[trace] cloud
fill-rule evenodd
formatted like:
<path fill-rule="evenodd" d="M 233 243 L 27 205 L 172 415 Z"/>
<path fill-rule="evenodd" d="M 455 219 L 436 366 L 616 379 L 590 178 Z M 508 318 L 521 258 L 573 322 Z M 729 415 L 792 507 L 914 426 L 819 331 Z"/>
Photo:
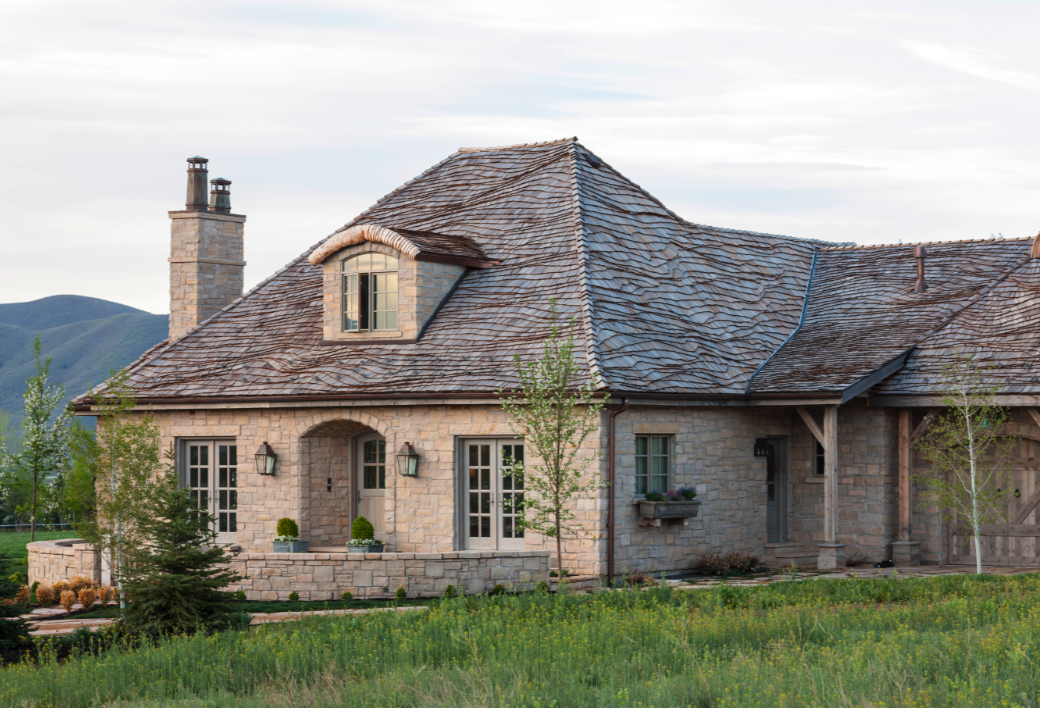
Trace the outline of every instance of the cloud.
<path fill-rule="evenodd" d="M 964 45 L 949 45 L 930 42 L 905 40 L 901 43 L 905 48 L 923 60 L 976 77 L 1013 86 L 1040 95 L 1040 75 L 1030 73 L 1015 69 L 1001 68 L 996 64 L 1010 63 L 1010 59 L 991 52 Z"/>

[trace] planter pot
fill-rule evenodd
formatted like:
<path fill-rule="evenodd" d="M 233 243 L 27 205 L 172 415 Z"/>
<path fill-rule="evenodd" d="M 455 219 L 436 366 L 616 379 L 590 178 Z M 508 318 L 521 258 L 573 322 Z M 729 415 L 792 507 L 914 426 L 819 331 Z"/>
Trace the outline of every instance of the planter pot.
<path fill-rule="evenodd" d="M 347 546 L 348 553 L 354 554 L 375 553 L 382 553 L 384 548 L 384 544 L 369 544 L 371 545 L 357 546 Z"/>
<path fill-rule="evenodd" d="M 649 501 L 643 500 L 638 502 L 640 518 L 649 519 L 680 519 L 693 518 L 697 516 L 701 502 L 696 500 L 690 501 Z"/>
<path fill-rule="evenodd" d="M 308 550 L 309 541 L 297 541 L 295 542 L 272 542 L 275 553 L 306 553 Z"/>

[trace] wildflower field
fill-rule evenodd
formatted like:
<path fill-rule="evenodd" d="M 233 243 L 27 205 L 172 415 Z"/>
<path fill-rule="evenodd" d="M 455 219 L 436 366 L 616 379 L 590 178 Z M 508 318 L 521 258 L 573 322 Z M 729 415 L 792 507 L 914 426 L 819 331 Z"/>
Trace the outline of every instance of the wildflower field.
<path fill-rule="evenodd" d="M 1040 706 L 1040 575 L 1006 577 L 949 576 L 927 579 L 813 580 L 744 588 L 628 590 L 590 595 L 536 593 L 496 597 L 464 597 L 432 603 L 430 611 L 319 618 L 237 632 L 170 638 L 156 645 L 114 646 L 96 655 L 87 650 L 61 663 L 44 655 L 40 663 L 12 665 L 0 672 L 0 706 L 384 706 L 520 706 L 538 708 L 573 706 L 878 706 Z"/>

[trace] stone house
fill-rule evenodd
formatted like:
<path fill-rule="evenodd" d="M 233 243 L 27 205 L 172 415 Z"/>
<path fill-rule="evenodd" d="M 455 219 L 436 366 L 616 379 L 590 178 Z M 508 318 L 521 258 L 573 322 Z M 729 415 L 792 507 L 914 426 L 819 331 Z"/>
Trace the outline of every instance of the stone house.
<path fill-rule="evenodd" d="M 411 593 L 436 594 L 452 583 L 478 592 L 497 582 L 520 584 L 547 578 L 552 543 L 518 529 L 505 500 L 521 492 L 501 472 L 503 455 L 521 455 L 524 448 L 498 405 L 498 390 L 517 386 L 513 357 L 536 358 L 549 329 L 549 298 L 572 324 L 583 375 L 609 397 L 599 429 L 580 454 L 598 457 L 592 468 L 612 485 L 576 506 L 588 533 L 564 539 L 564 566 L 584 575 L 617 575 L 627 571 L 671 572 L 689 569 L 704 552 L 753 553 L 774 562 L 840 567 L 849 559 L 971 563 L 962 539 L 936 509 L 918 506 L 911 442 L 936 402 L 937 371 L 955 348 L 995 365 L 1023 441 L 1015 475 L 1021 492 L 1013 524 L 987 538 L 987 563 L 1040 564 L 1035 506 L 1040 494 L 1032 446 L 1040 443 L 1037 375 L 1031 367 L 1040 343 L 1037 245 L 1032 238 L 864 247 L 705 226 L 685 221 L 573 139 L 538 144 L 461 149 L 396 190 L 243 295 L 243 216 L 231 212 L 228 181 L 216 180 L 206 203 L 207 160 L 190 159 L 187 206 L 172 217 L 170 336 L 128 369 L 141 408 L 158 416 L 165 444 L 177 445 L 183 482 L 217 518 L 219 537 L 238 551 L 236 563 L 251 597 L 333 597 L 343 590 L 378 596 L 405 585 Z M 636 503 L 644 492 L 694 485 L 701 503 L 697 517 L 671 520 L 643 518 Z M 373 521 L 387 551 L 361 559 L 344 554 L 352 520 L 360 513 Z M 290 555 L 270 553 L 277 520 L 295 518 L 312 552 Z M 254 451 L 265 445 L 277 456 L 271 475 L 254 463 Z M 395 456 L 410 447 L 418 456 L 417 474 L 408 477 Z M 73 402 L 83 415 L 92 412 L 89 393 Z M 302 246 L 311 237 L 285 234 Z"/>

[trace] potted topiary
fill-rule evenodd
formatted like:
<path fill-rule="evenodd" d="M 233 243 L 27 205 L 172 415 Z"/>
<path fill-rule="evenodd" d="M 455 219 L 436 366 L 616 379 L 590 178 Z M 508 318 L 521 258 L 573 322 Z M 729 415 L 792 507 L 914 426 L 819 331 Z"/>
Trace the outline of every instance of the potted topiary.
<path fill-rule="evenodd" d="M 305 553 L 308 549 L 309 541 L 300 541 L 298 526 L 296 522 L 289 518 L 280 518 L 277 523 L 277 535 L 273 541 L 274 553 Z"/>
<path fill-rule="evenodd" d="M 375 533 L 373 525 L 363 516 L 359 515 L 352 524 L 352 537 L 347 546 L 349 553 L 382 553 L 384 545 L 382 541 L 374 538 Z"/>

